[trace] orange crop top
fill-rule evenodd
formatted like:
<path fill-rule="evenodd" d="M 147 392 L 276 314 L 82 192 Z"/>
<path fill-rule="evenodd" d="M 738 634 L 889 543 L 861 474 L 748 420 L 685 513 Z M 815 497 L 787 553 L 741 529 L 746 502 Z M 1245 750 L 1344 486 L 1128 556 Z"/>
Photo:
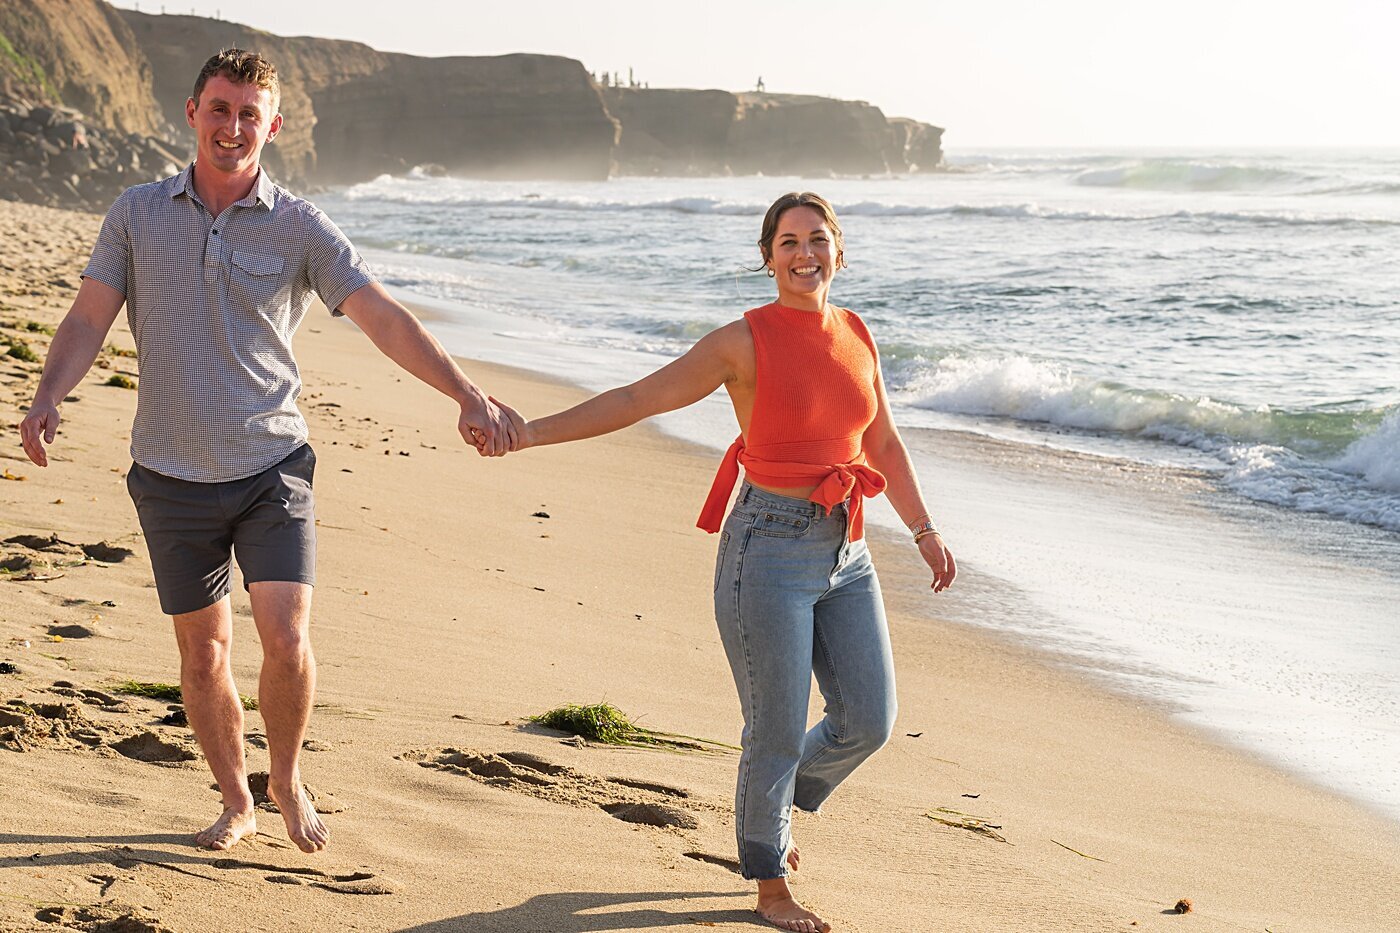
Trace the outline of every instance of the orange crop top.
<path fill-rule="evenodd" d="M 756 389 L 747 438 L 741 433 L 725 454 L 697 524 L 710 533 L 718 532 L 742 464 L 749 478 L 760 485 L 779 488 L 819 483 L 808 499 L 823 506 L 829 514 L 833 506 L 850 499 L 849 541 L 863 538 L 863 498 L 878 495 L 885 490 L 886 478 L 866 463 L 862 437 L 877 414 L 876 386 L 878 358 L 872 338 L 862 320 L 854 312 L 830 306 L 821 314 L 775 303 L 745 312 L 755 347 Z"/>

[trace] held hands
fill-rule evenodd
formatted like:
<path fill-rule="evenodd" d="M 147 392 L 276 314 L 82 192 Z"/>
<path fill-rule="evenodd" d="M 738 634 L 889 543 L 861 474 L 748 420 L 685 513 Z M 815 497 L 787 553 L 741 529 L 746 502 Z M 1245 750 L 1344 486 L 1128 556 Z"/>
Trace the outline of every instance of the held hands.
<path fill-rule="evenodd" d="M 935 532 L 920 538 L 916 543 L 921 555 L 935 575 L 931 587 L 937 594 L 951 586 L 956 576 L 957 570 L 954 557 L 943 541 L 941 535 Z"/>
<path fill-rule="evenodd" d="M 482 457 L 496 457 L 524 449 L 531 445 L 528 436 L 528 423 L 516 410 L 492 397 L 482 397 L 478 395 L 469 403 L 463 404 L 459 425 L 459 430 L 465 440 L 472 444 Z"/>
<path fill-rule="evenodd" d="M 36 399 L 20 426 L 20 431 L 23 448 L 31 461 L 41 467 L 46 467 L 48 463 L 44 445 L 54 443 L 58 427 L 61 419 L 56 406 Z"/>
<path fill-rule="evenodd" d="M 481 456 L 497 457 L 515 449 L 517 442 L 515 425 L 503 413 L 496 403 L 473 388 L 467 399 L 462 402 L 458 425 L 460 435 L 476 449 Z"/>
<path fill-rule="evenodd" d="M 490 396 L 490 401 L 500 410 L 510 425 L 515 440 L 510 452 L 522 450 L 533 445 L 534 440 L 529 422 L 514 408 Z"/>

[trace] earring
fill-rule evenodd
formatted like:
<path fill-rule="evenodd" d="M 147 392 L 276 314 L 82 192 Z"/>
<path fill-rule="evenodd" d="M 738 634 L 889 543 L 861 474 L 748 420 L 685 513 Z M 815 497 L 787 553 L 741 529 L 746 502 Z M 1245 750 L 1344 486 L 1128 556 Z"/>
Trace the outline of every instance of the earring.
<path fill-rule="evenodd" d="M 767 274 L 769 278 L 775 278 L 776 274 L 774 269 L 771 267 L 767 267 Z"/>

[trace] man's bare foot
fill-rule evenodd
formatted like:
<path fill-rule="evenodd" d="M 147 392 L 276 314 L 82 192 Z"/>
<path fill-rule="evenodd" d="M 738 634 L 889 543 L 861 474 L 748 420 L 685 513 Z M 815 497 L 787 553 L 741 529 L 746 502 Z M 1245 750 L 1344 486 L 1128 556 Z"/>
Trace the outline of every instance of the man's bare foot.
<path fill-rule="evenodd" d="M 800 851 L 795 843 L 790 845 L 789 849 L 786 856 L 786 862 L 793 873 L 799 871 L 800 855 Z"/>
<path fill-rule="evenodd" d="M 216 822 L 194 836 L 198 845 L 215 850 L 228 850 L 244 837 L 256 833 L 256 819 L 250 804 L 247 809 L 227 807 Z"/>
<path fill-rule="evenodd" d="M 784 878 L 759 881 L 759 899 L 755 912 L 778 928 L 796 933 L 829 933 L 832 927 L 816 914 L 808 910 L 795 900 Z"/>
<path fill-rule="evenodd" d="M 299 781 L 295 785 L 278 787 L 269 781 L 268 796 L 277 806 L 283 817 L 289 837 L 303 852 L 311 853 L 318 852 L 326 846 L 329 838 L 329 831 L 316 813 L 314 806 L 305 794 Z"/>

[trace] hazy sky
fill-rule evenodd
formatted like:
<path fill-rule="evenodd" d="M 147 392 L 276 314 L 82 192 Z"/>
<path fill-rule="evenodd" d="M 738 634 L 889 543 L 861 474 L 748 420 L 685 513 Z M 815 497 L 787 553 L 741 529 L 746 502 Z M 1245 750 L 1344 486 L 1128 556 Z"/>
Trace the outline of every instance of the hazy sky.
<path fill-rule="evenodd" d="M 984 146 L 1400 146 L 1400 4 L 1385 0 L 1176 0 L 1164 4 L 1133 0 L 992 0 L 918 3 L 881 0 L 800 3 L 642 0 L 447 2 L 435 0 L 183 0 L 163 5 L 170 13 L 216 14 L 284 35 L 311 35 L 358 40 L 383 50 L 429 55 L 485 55 L 524 51 L 567 55 L 594 71 L 634 71 L 654 87 L 751 88 L 761 74 L 769 90 L 869 100 L 890 114 L 946 126 L 945 147 L 955 151 Z M 141 0 L 140 10 L 159 13 L 163 4 Z"/>

